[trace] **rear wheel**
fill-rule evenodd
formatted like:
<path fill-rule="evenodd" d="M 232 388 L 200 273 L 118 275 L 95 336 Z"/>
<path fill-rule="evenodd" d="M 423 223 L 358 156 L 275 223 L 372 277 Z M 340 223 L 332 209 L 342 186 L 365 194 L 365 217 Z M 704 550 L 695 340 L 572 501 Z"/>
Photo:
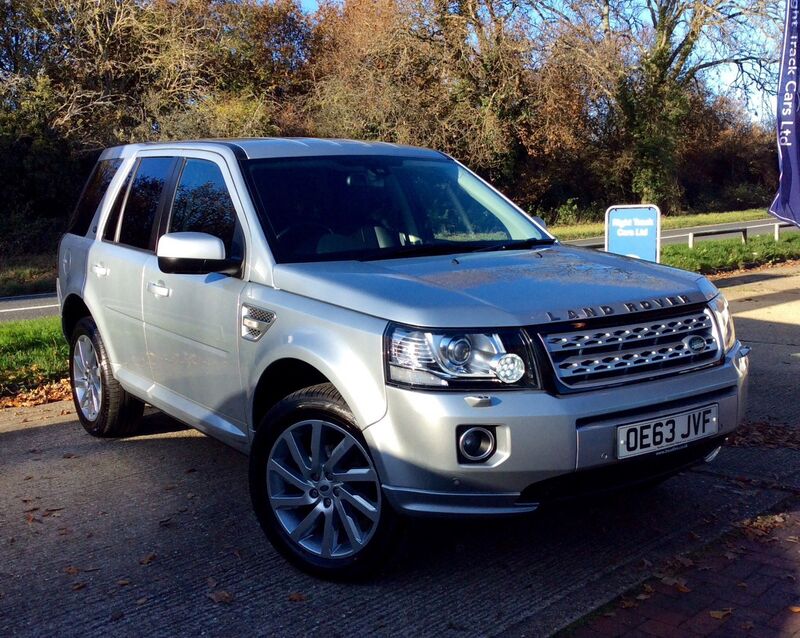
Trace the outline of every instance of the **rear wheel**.
<path fill-rule="evenodd" d="M 73 399 L 79 419 L 86 430 L 94 436 L 103 437 L 123 436 L 134 433 L 139 420 L 142 415 L 144 404 L 127 393 L 119 384 L 113 376 L 104 345 L 97 326 L 91 317 L 84 317 L 77 324 L 73 332 L 70 344 L 70 376 Z"/>
<path fill-rule="evenodd" d="M 318 576 L 336 579 L 351 579 L 365 576 L 379 567 L 390 543 L 394 540 L 395 516 L 384 497 L 376 470 L 351 414 L 338 392 L 328 383 L 302 390 L 286 397 L 267 415 L 256 434 L 250 459 L 250 486 L 254 509 L 264 532 L 279 552 L 297 567 Z"/>

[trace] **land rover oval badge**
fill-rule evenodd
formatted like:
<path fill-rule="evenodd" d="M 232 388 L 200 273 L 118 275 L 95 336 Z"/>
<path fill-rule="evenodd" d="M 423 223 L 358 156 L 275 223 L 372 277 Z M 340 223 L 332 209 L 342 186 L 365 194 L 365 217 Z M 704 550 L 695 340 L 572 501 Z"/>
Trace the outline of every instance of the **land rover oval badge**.
<path fill-rule="evenodd" d="M 706 347 L 706 342 L 704 338 L 698 335 L 693 335 L 685 338 L 683 341 L 689 351 L 694 354 L 698 354 L 704 351 Z"/>

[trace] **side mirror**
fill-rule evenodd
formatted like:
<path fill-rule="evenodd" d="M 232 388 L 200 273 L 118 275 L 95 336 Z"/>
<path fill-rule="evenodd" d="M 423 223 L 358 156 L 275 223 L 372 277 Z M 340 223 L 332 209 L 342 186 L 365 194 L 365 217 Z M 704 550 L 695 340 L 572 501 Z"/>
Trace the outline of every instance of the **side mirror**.
<path fill-rule="evenodd" d="M 224 242 L 220 239 L 207 233 L 193 232 L 179 232 L 164 234 L 158 241 L 157 252 L 159 269 L 163 272 L 177 274 L 207 274 L 212 273 L 235 274 L 239 271 L 240 262 L 226 259 Z"/>
<path fill-rule="evenodd" d="M 543 219 L 539 216 L 531 216 L 534 222 L 536 223 L 544 229 L 546 230 L 547 229 L 547 225 Z"/>

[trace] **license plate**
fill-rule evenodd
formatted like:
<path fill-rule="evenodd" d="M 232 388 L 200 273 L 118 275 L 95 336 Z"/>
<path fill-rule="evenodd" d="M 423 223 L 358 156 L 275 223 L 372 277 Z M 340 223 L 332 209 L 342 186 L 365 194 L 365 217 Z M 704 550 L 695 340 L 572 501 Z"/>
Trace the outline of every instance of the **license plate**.
<path fill-rule="evenodd" d="M 655 452 L 678 446 L 715 434 L 719 431 L 718 412 L 717 403 L 681 413 L 667 415 L 655 419 L 617 427 L 617 455 L 619 459 Z"/>

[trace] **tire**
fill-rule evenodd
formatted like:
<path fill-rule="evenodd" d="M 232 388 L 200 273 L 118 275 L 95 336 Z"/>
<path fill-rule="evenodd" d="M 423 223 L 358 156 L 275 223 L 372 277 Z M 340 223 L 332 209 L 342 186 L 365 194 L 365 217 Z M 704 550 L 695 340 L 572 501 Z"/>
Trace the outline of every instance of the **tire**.
<path fill-rule="evenodd" d="M 105 347 L 96 324 L 91 317 L 84 317 L 78 321 L 71 337 L 70 344 L 69 366 L 73 400 L 79 420 L 89 434 L 99 437 L 116 437 L 130 435 L 135 432 L 143 412 L 144 403 L 127 393 L 113 376 Z"/>
<path fill-rule="evenodd" d="M 290 394 L 268 412 L 256 432 L 250 455 L 250 491 L 254 511 L 265 534 L 277 551 L 296 567 L 315 576 L 332 580 L 358 580 L 369 576 L 382 566 L 397 536 L 397 518 L 383 494 L 377 472 L 352 414 L 340 395 L 331 384 L 319 384 Z"/>

